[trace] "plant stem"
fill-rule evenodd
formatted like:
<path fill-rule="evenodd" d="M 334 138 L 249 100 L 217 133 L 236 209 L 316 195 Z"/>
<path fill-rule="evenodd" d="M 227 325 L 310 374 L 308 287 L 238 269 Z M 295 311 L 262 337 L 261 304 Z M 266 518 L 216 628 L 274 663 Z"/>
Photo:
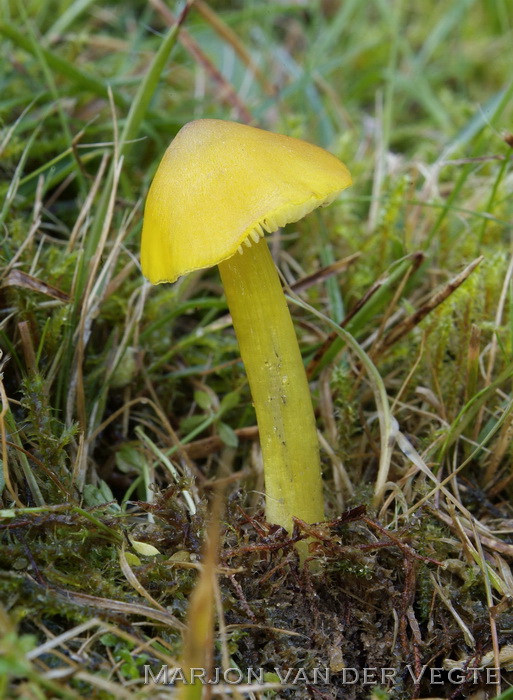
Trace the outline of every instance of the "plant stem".
<path fill-rule="evenodd" d="M 319 449 L 314 415 L 305 371 L 295 332 L 276 268 L 265 240 L 261 239 L 258 243 L 222 262 L 219 267 L 241 354 L 247 373 L 257 417 L 263 458 L 266 493 L 266 517 L 269 522 L 283 526 L 290 534 L 293 525 L 292 515 L 310 523 L 321 521 L 324 517 Z"/>

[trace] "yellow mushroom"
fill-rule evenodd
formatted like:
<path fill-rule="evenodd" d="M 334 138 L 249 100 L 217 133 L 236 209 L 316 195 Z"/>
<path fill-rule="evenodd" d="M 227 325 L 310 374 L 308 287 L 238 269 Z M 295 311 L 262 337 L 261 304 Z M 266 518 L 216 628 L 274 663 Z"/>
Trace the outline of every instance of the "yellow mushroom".
<path fill-rule="evenodd" d="M 291 531 L 293 515 L 311 523 L 324 518 L 320 461 L 314 414 L 302 359 L 281 284 L 264 236 L 289 223 L 297 221 L 316 208 L 330 204 L 341 191 L 352 183 L 346 166 L 327 151 L 306 142 L 233 122 L 206 119 L 191 122 L 182 128 L 166 151 L 152 183 L 145 207 L 141 250 L 142 272 L 152 283 L 171 282 L 191 271 L 218 265 L 255 406 L 264 464 L 267 520 Z"/>

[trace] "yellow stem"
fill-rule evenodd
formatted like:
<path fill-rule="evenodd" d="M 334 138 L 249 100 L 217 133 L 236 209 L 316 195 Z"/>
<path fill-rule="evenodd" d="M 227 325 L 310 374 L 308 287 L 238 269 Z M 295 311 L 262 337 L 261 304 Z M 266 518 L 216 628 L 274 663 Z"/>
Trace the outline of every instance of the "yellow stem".
<path fill-rule="evenodd" d="M 321 470 L 315 421 L 308 384 L 295 332 L 277 271 L 265 240 L 261 239 L 258 243 L 222 262 L 219 267 L 241 354 L 246 370 L 255 407 L 263 456 L 266 493 L 266 517 L 269 522 L 283 526 L 290 533 L 292 529 L 292 515 L 310 523 L 324 520 Z"/>

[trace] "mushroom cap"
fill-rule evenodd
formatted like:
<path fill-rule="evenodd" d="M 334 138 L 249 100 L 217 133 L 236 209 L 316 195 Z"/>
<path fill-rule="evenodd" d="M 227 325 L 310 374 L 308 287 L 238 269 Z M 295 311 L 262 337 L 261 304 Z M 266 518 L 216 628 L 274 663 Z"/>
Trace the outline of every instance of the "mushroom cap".
<path fill-rule="evenodd" d="M 192 271 L 216 265 L 234 255 L 245 240 L 247 245 L 263 234 L 300 219 L 317 207 L 329 204 L 340 192 L 351 184 L 351 176 L 345 165 L 334 156 L 323 149 L 304 141 L 229 121 L 203 119 L 188 123 L 180 130 L 168 148 L 158 168 L 150 188 L 145 207 L 141 248 L 142 273 L 153 283 L 173 282 L 180 276 Z"/>

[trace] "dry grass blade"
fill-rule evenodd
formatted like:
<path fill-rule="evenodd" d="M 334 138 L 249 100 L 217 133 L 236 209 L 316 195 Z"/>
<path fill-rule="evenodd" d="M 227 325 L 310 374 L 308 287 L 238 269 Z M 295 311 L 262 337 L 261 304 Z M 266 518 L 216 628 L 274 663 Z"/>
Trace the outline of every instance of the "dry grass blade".
<path fill-rule="evenodd" d="M 103 179 L 110 155 L 109 153 L 104 153 L 95 178 L 90 190 L 77 218 L 70 235 L 67 248 L 69 253 L 73 250 L 78 240 L 79 240 L 82 229 L 86 221 Z"/>
<path fill-rule="evenodd" d="M 15 267 L 23 256 L 24 251 L 33 247 L 35 237 L 41 225 L 42 195 L 44 180 L 42 176 L 39 176 L 35 199 L 31 226 L 24 240 L 18 248 L 16 252 L 7 265 L 3 269 L 0 275 L 0 279 L 7 277 Z M 14 187 L 15 183 L 13 182 L 10 187 L 4 205 L 4 211 L 11 198 L 14 200 L 16 192 L 10 190 Z M 0 223 L 2 216 L 0 213 Z"/>
<path fill-rule="evenodd" d="M 417 270 L 424 260 L 424 253 L 416 252 L 405 257 L 403 261 L 398 264 L 393 272 L 387 272 L 372 284 L 340 323 L 340 328 L 348 328 L 360 313 L 365 313 L 367 308 L 373 304 L 380 304 L 380 294 L 383 298 L 389 288 L 398 280 L 401 287 L 405 277 L 411 277 Z M 315 354 L 307 367 L 307 374 L 309 378 L 315 376 L 323 365 L 326 357 L 333 353 L 334 348 L 338 351 L 342 345 L 339 334 L 333 331 L 327 337 Z"/>
<path fill-rule="evenodd" d="M 28 322 L 24 321 L 20 321 L 17 325 L 26 366 L 29 374 L 34 374 L 37 370 L 37 361 L 31 334 Z"/>
<path fill-rule="evenodd" d="M 513 664 L 513 645 L 504 645 L 499 651 L 497 668 Z M 460 668 L 469 664 L 474 657 L 468 656 L 462 659 L 456 660 L 448 658 L 444 660 L 444 666 L 447 668 Z M 480 666 L 484 667 L 488 667 L 497 662 L 494 652 L 489 652 L 481 657 L 479 661 Z"/>
<path fill-rule="evenodd" d="M 475 639 L 468 627 L 463 620 L 460 614 L 457 612 L 448 595 L 441 586 L 434 575 L 430 573 L 431 580 L 440 598 L 452 615 L 462 632 L 466 642 L 471 648 L 475 648 Z"/>
<path fill-rule="evenodd" d="M 506 543 L 499 539 L 493 537 L 492 533 L 480 534 L 480 542 L 489 549 L 513 560 L 513 545 Z M 464 533 L 467 539 L 473 535 L 473 531 L 468 521 L 466 524 L 459 522 L 459 526 L 460 530 L 457 530 L 452 517 L 438 510 L 433 510 L 433 514 L 448 526 L 452 530 Z"/>
<path fill-rule="evenodd" d="M 67 293 L 53 286 L 18 269 L 12 269 L 2 281 L 1 287 L 5 288 L 10 287 L 17 287 L 37 292 L 63 302 L 68 302 L 70 298 Z"/>
<path fill-rule="evenodd" d="M 503 424 L 497 440 L 494 446 L 484 475 L 483 482 L 486 485 L 491 483 L 501 462 L 507 451 L 509 449 L 513 439 L 513 415 L 510 415 L 507 421 Z"/>
<path fill-rule="evenodd" d="M 89 340 L 94 320 L 99 312 L 101 304 L 105 302 L 109 288 L 109 281 L 114 273 L 117 260 L 120 254 L 123 240 L 126 235 L 135 212 L 136 208 L 126 217 L 111 248 L 100 270 L 100 264 L 106 246 L 114 209 L 116 194 L 123 163 L 121 156 L 114 171 L 110 200 L 100 240 L 94 256 L 90 263 L 90 268 L 79 325 L 77 331 L 77 343 L 71 387 L 76 390 L 77 410 L 81 424 L 86 432 L 90 433 L 95 427 L 96 413 L 93 406 L 90 417 L 86 417 L 85 400 L 83 382 L 83 366 L 85 350 Z M 118 350 L 118 355 L 123 352 L 130 333 L 130 324 L 126 324 L 124 331 L 124 338 Z M 70 391 L 68 395 L 67 407 L 69 420 L 71 418 L 73 407 L 74 391 Z M 144 290 L 138 290 L 135 294 L 144 298 Z M 137 313 L 134 317 L 134 323 L 137 319 Z M 136 311 L 138 305 L 134 304 Z"/>
<path fill-rule="evenodd" d="M 204 0 L 195 0 L 194 7 L 223 40 L 232 47 L 235 53 L 246 66 L 254 75 L 268 96 L 274 96 L 277 90 L 268 80 L 264 73 L 255 62 L 237 35 Z"/>
<path fill-rule="evenodd" d="M 185 625 L 174 616 L 166 611 L 156 609 L 143 605 L 99 597 L 87 594 L 63 590 L 65 589 L 55 589 L 58 595 L 78 604 L 83 605 L 102 610 L 108 610 L 126 615 L 137 615 L 160 622 L 175 629 L 181 630 L 185 630 Z"/>
<path fill-rule="evenodd" d="M 180 29 L 179 40 L 184 47 L 199 64 L 204 68 L 211 78 L 213 82 L 219 86 L 220 90 L 219 98 L 228 103 L 235 109 L 240 119 L 245 123 L 250 124 L 254 121 L 253 117 L 232 86 L 212 62 L 193 38 L 184 28 Z M 173 14 L 167 7 L 162 0 L 150 0 L 151 4 L 161 15 L 170 26 L 176 25 L 176 20 Z"/>
<path fill-rule="evenodd" d="M 253 623 L 246 623 L 242 624 L 231 624 L 226 626 L 227 631 L 231 630 L 246 629 L 264 630 L 268 630 L 274 633 L 294 637 L 301 637 L 306 639 L 308 637 L 301 633 L 297 632 L 293 630 L 275 627 Z"/>
<path fill-rule="evenodd" d="M 131 568 L 127 560 L 125 553 L 125 547 L 123 542 L 123 544 L 119 551 L 119 555 L 120 567 L 127 580 L 133 588 L 153 606 L 157 609 L 163 612 L 166 612 L 165 608 L 156 601 L 138 580 Z"/>
<path fill-rule="evenodd" d="M 402 321 L 385 335 L 373 348 L 373 356 L 379 355 L 396 343 L 407 334 L 416 326 L 432 311 L 436 308 L 454 293 L 468 278 L 483 260 L 483 256 L 480 256 L 466 267 L 463 271 L 447 283 L 445 287 L 432 295 L 430 299 L 424 304 L 418 310 Z"/>
<path fill-rule="evenodd" d="M 36 659 L 39 656 L 45 654 L 71 639 L 72 639 L 81 635 L 88 630 L 94 627 L 102 625 L 102 621 L 98 618 L 93 618 L 71 629 L 70 629 L 63 633 L 54 637 L 27 653 L 26 658 L 30 660 Z"/>
<path fill-rule="evenodd" d="M 296 293 L 304 290 L 314 285 L 322 283 L 333 276 L 338 274 L 343 271 L 347 270 L 361 255 L 361 253 L 356 253 L 352 255 L 321 268 L 315 272 L 300 279 L 296 282 L 290 285 L 290 289 Z"/>
<path fill-rule="evenodd" d="M 119 698 L 122 700 L 133 700 L 134 695 L 132 691 L 128 689 L 124 689 L 122 685 L 115 681 L 111 681 L 96 674 L 89 673 L 85 671 L 79 671 L 73 675 L 76 679 L 88 684 L 100 691 L 105 691 L 114 699 Z"/>
<path fill-rule="evenodd" d="M 199 681 L 191 683 L 191 670 L 196 669 L 204 669 L 208 673 L 212 665 L 216 579 L 216 569 L 218 554 L 220 531 L 221 503 L 221 497 L 218 491 L 213 502 L 207 537 L 204 547 L 203 565 L 197 582 L 190 598 L 187 619 L 187 630 L 184 636 L 184 644 L 182 664 L 182 669 L 188 682 L 180 686 L 179 696 L 181 700 L 199 700 L 202 696 L 203 684 Z"/>
<path fill-rule="evenodd" d="M 204 438 L 190 443 L 183 446 L 183 448 L 190 458 L 195 460 L 204 458 L 216 452 L 220 452 L 226 446 L 219 436 L 215 435 L 210 437 Z M 244 428 L 239 428 L 234 431 L 240 441 L 251 442 L 258 439 L 258 426 L 249 426 Z"/>

